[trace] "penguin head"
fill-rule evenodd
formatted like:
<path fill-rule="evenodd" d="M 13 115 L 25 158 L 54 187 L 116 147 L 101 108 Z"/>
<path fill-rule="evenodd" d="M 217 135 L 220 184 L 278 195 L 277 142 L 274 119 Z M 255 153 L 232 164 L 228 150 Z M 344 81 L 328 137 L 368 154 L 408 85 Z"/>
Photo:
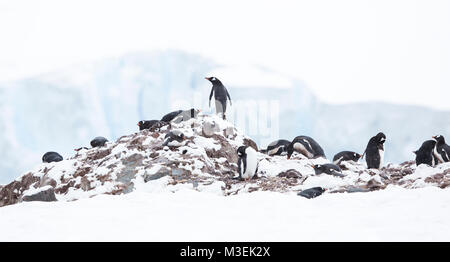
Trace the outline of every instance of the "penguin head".
<path fill-rule="evenodd" d="M 377 141 L 378 143 L 383 144 L 385 142 L 386 138 L 385 134 L 381 132 L 380 132 L 376 135 Z"/>
<path fill-rule="evenodd" d="M 353 156 L 356 161 L 360 159 L 362 156 L 362 155 L 357 153 L 353 153 Z"/>
<path fill-rule="evenodd" d="M 318 164 L 314 165 L 313 167 L 316 175 L 318 175 L 322 173 L 322 165 Z"/>
<path fill-rule="evenodd" d="M 237 153 L 238 157 L 243 157 L 246 155 L 246 151 L 245 153 L 247 147 L 245 146 L 241 146 L 237 149 Z"/>
<path fill-rule="evenodd" d="M 432 137 L 437 143 L 438 144 L 444 144 L 445 142 L 445 138 L 441 135 L 437 135 Z"/>
<path fill-rule="evenodd" d="M 205 77 L 205 79 L 209 81 L 214 84 L 221 84 L 221 81 L 217 78 L 213 76 L 211 77 Z"/>
<path fill-rule="evenodd" d="M 138 125 L 140 130 L 143 130 L 144 129 L 144 125 L 146 121 L 142 120 L 143 121 L 140 121 L 136 124 Z"/>

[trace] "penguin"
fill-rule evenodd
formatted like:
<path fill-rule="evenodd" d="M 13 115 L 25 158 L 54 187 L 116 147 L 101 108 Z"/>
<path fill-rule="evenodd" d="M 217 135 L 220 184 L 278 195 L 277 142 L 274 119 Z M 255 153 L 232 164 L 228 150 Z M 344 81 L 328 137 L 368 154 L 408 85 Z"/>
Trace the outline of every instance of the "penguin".
<path fill-rule="evenodd" d="M 341 170 L 340 167 L 334 164 L 328 163 L 330 164 L 318 164 L 313 166 L 316 175 L 319 175 L 323 173 L 330 175 L 341 177 L 343 177 L 346 175 L 343 175 Z"/>
<path fill-rule="evenodd" d="M 324 188 L 320 187 L 315 187 L 311 188 L 308 189 L 304 190 L 303 190 L 296 195 L 298 195 L 309 199 L 314 198 L 321 195 L 326 191 Z"/>
<path fill-rule="evenodd" d="M 192 118 L 197 118 L 198 114 L 202 111 L 199 109 L 191 108 L 191 109 L 183 111 L 182 111 L 170 122 L 176 123 L 180 123 L 184 121 L 186 121 Z"/>
<path fill-rule="evenodd" d="M 439 135 L 431 137 L 437 142 L 433 151 L 433 153 L 435 157 L 439 162 L 440 163 L 449 162 L 450 160 L 450 146 L 446 144 L 445 139 L 442 135 Z"/>
<path fill-rule="evenodd" d="M 185 139 L 185 136 L 181 131 L 175 130 L 166 134 L 166 137 L 165 135 L 163 146 L 181 146 L 181 142 Z"/>
<path fill-rule="evenodd" d="M 358 162 L 358 161 L 361 157 L 361 155 L 355 152 L 349 151 L 342 151 L 338 153 L 333 157 L 333 163 L 337 165 L 338 165 L 343 161 L 351 161 Z"/>
<path fill-rule="evenodd" d="M 237 149 L 238 161 L 238 168 L 239 178 L 248 180 L 249 179 L 250 179 L 256 174 L 258 162 L 257 159 L 257 153 L 252 147 L 248 146 L 241 146 Z"/>
<path fill-rule="evenodd" d="M 42 158 L 42 162 L 44 163 L 59 162 L 63 160 L 63 158 L 59 153 L 50 151 L 44 154 Z"/>
<path fill-rule="evenodd" d="M 222 118 L 225 120 L 226 119 L 227 99 L 227 97 L 230 102 L 230 106 L 232 106 L 232 104 L 230 96 L 227 90 L 220 80 L 215 77 L 205 77 L 205 79 L 210 81 L 213 85 L 210 93 L 209 100 L 209 108 L 211 105 L 211 99 L 214 93 L 216 112 L 216 114 L 222 114 Z"/>
<path fill-rule="evenodd" d="M 434 147 L 436 146 L 436 141 L 434 140 L 428 140 L 424 142 L 423 143 L 419 149 L 413 152 L 416 156 L 416 165 L 418 166 L 421 164 L 426 164 L 430 166 L 435 166 L 433 165 L 437 164 L 433 154 Z"/>
<path fill-rule="evenodd" d="M 149 129 L 155 124 L 161 121 L 157 120 L 141 120 L 143 121 L 139 121 L 137 125 L 139 126 L 139 130 L 141 131 L 145 129 Z"/>
<path fill-rule="evenodd" d="M 93 148 L 96 147 L 100 147 L 104 146 L 106 142 L 107 142 L 109 141 L 105 138 L 100 136 L 95 138 L 90 142 L 90 143 Z"/>
<path fill-rule="evenodd" d="M 184 111 L 182 110 L 176 110 L 178 111 L 174 111 L 169 113 L 165 115 L 161 118 L 161 121 L 166 122 L 170 122 L 181 113 Z"/>
<path fill-rule="evenodd" d="M 384 143 L 386 139 L 386 137 L 384 133 L 380 132 L 378 134 L 370 139 L 368 143 L 365 151 L 362 155 L 366 154 L 366 160 L 367 166 L 370 170 L 372 168 L 377 169 L 381 168 L 383 164 L 384 158 Z"/>
<path fill-rule="evenodd" d="M 323 150 L 320 146 L 313 138 L 306 136 L 297 136 L 287 147 L 287 157 L 289 160 L 294 151 L 298 152 L 305 156 L 309 159 L 321 157 L 325 157 L 324 151 Z"/>
<path fill-rule="evenodd" d="M 287 153 L 287 148 L 290 143 L 290 141 L 281 139 L 279 140 L 277 140 L 269 144 L 266 150 L 261 150 L 262 152 L 267 154 L 271 156 L 276 155 L 288 154 Z"/>

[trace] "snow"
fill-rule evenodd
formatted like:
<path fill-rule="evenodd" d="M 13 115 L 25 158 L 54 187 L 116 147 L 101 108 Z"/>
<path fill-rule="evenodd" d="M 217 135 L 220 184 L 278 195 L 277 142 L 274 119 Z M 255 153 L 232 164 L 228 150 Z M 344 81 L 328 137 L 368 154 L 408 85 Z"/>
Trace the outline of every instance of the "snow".
<path fill-rule="evenodd" d="M 284 194 L 272 192 L 258 192 L 226 197 L 211 193 L 182 188 L 175 193 L 146 192 L 142 190 L 121 196 L 102 195 L 73 202 L 26 202 L 0 208 L 0 241 L 450 241 L 450 205 L 449 190 L 432 187 L 411 190 L 393 186 L 383 190 L 367 193 L 348 193 L 326 194 L 314 199 L 307 199 L 291 194 Z M 32 217 L 28 214 L 40 214 Z"/>

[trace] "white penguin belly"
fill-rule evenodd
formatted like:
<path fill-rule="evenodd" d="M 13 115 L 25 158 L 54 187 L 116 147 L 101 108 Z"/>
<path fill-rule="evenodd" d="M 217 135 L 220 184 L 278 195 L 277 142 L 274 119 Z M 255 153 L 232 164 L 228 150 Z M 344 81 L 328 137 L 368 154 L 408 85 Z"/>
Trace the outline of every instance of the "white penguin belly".
<path fill-rule="evenodd" d="M 439 163 L 444 163 L 444 161 L 442 155 L 438 153 L 437 149 L 438 148 L 434 147 L 434 151 L 432 152 L 434 152 L 434 156 L 438 159 Z M 437 164 L 436 162 L 435 164 Z"/>
<path fill-rule="evenodd" d="M 381 149 L 379 149 L 380 161 L 379 167 L 380 169 L 383 165 L 384 159 L 384 153 L 385 151 Z"/>
<path fill-rule="evenodd" d="M 314 155 L 310 152 L 307 150 L 303 144 L 297 142 L 297 143 L 294 144 L 293 148 L 298 152 L 299 152 L 304 155 L 308 158 L 313 158 Z"/>
<path fill-rule="evenodd" d="M 251 178 L 255 175 L 257 166 L 257 156 L 256 152 L 253 148 L 249 147 L 246 150 L 247 160 L 246 158 L 247 167 L 244 173 L 240 175 L 242 176 L 242 178 L 246 179 Z"/>
<path fill-rule="evenodd" d="M 344 157 L 341 157 L 337 159 L 337 160 L 332 163 L 336 165 L 343 159 L 343 158 Z"/>
<path fill-rule="evenodd" d="M 280 146 L 278 147 L 277 147 L 273 149 L 268 152 L 269 155 L 273 155 L 278 152 L 278 151 L 281 146 Z"/>

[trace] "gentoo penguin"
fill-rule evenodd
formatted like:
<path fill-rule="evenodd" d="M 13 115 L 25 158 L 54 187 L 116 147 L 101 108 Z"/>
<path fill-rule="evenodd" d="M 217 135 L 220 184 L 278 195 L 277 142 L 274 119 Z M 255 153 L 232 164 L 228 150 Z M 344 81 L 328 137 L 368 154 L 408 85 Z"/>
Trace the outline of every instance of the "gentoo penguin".
<path fill-rule="evenodd" d="M 56 152 L 48 152 L 43 155 L 42 160 L 45 163 L 58 162 L 63 160 L 63 157 L 59 154 Z"/>
<path fill-rule="evenodd" d="M 337 165 L 338 165 L 343 161 L 351 161 L 358 162 L 358 161 L 361 157 L 361 155 L 355 152 L 349 151 L 342 151 L 338 153 L 333 157 L 333 163 Z"/>
<path fill-rule="evenodd" d="M 163 146 L 181 146 L 181 143 L 185 138 L 184 134 L 181 131 L 175 130 L 166 134 L 166 137 L 165 135 Z"/>
<path fill-rule="evenodd" d="M 433 151 L 436 144 L 436 140 L 428 140 L 424 142 L 423 143 L 419 149 L 415 151 L 412 152 L 417 155 L 416 156 L 416 165 L 418 166 L 421 164 L 426 164 L 430 166 L 433 166 L 438 163 L 435 163 L 435 159 L 433 155 Z"/>
<path fill-rule="evenodd" d="M 170 122 L 171 121 L 181 113 L 184 111 L 182 110 L 176 110 L 178 111 L 174 111 L 169 113 L 165 115 L 161 118 L 161 121 L 168 122 Z"/>
<path fill-rule="evenodd" d="M 149 129 L 155 124 L 161 121 L 157 120 L 141 120 L 143 121 L 139 121 L 137 125 L 139 126 L 139 130 Z"/>
<path fill-rule="evenodd" d="M 313 158 L 321 157 L 325 157 L 324 151 L 316 141 L 310 137 L 306 136 L 298 136 L 288 145 L 287 150 L 287 157 L 289 160 L 294 151 L 298 152 L 310 159 Z"/>
<path fill-rule="evenodd" d="M 437 143 L 433 151 L 434 156 L 435 156 L 440 163 L 449 162 L 450 160 L 450 146 L 446 144 L 445 139 L 442 135 L 436 135 L 438 136 L 433 136 L 433 139 L 435 139 Z"/>
<path fill-rule="evenodd" d="M 216 114 L 222 114 L 223 119 L 226 119 L 227 99 L 227 97 L 230 102 L 230 107 L 232 104 L 231 99 L 229 94 L 227 90 L 220 80 L 215 77 L 206 77 L 204 78 L 208 80 L 213 84 L 209 98 L 209 106 L 211 106 L 211 99 L 214 93 L 215 100 Z"/>
<path fill-rule="evenodd" d="M 104 146 L 106 142 L 107 142 L 109 141 L 105 138 L 100 136 L 95 138 L 90 142 L 90 143 L 92 147 L 100 147 Z"/>
<path fill-rule="evenodd" d="M 276 155 L 288 154 L 287 153 L 287 148 L 290 143 L 290 141 L 281 139 L 279 140 L 277 140 L 269 144 L 266 150 L 261 150 L 262 152 L 267 154 L 271 156 Z"/>
<path fill-rule="evenodd" d="M 309 199 L 314 198 L 321 195 L 324 191 L 325 193 L 325 189 L 321 187 L 313 187 L 302 191 L 298 193 L 298 195 Z"/>
<path fill-rule="evenodd" d="M 343 177 L 346 175 L 343 175 L 341 169 L 337 165 L 329 163 L 330 164 L 318 164 L 313 166 L 316 175 L 319 175 L 323 173 L 330 175 L 341 177 Z"/>
<path fill-rule="evenodd" d="M 170 122 L 176 123 L 180 123 L 184 121 L 186 121 L 192 118 L 196 118 L 201 111 L 202 110 L 198 109 L 191 108 L 191 109 L 183 111 L 182 111 Z"/>
<path fill-rule="evenodd" d="M 366 155 L 366 160 L 367 166 L 369 169 L 373 168 L 378 169 L 382 167 L 384 159 L 384 143 L 386 139 L 386 135 L 381 132 L 378 133 L 378 134 L 370 139 L 368 143 L 364 154 Z"/>
<path fill-rule="evenodd" d="M 257 163 L 258 165 L 257 157 L 257 153 L 252 147 L 248 146 L 240 146 L 237 151 L 238 157 L 238 169 L 239 177 L 242 179 L 251 179 L 255 174 L 257 170 Z"/>

